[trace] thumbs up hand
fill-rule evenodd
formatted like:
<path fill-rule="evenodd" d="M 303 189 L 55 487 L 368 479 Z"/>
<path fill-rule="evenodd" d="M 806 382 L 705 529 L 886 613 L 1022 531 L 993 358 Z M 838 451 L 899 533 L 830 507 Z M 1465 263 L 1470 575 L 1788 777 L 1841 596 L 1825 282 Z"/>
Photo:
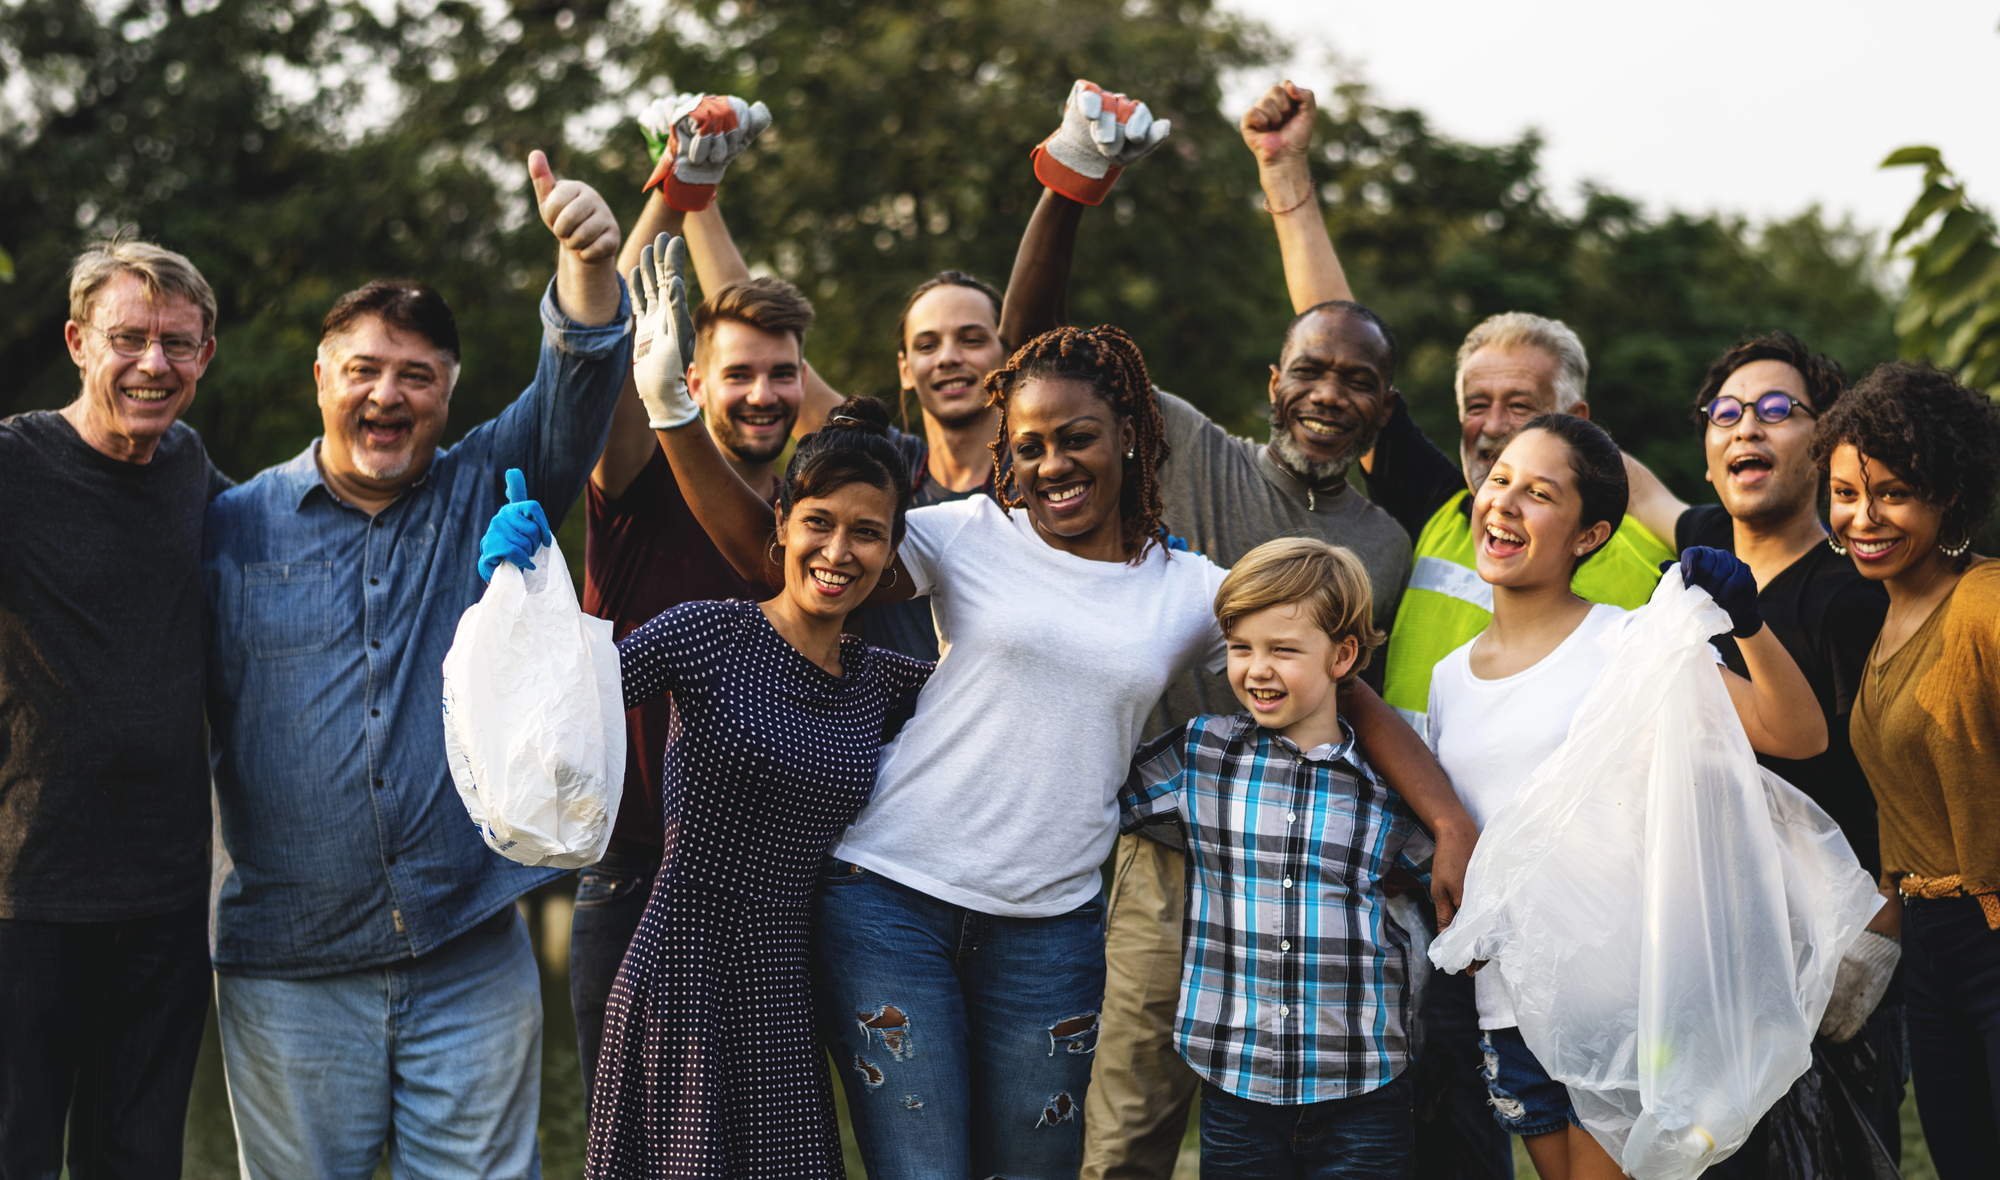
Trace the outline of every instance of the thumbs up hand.
<path fill-rule="evenodd" d="M 508 503 L 496 513 L 481 541 L 478 569 L 482 581 L 490 581 L 494 570 L 504 561 L 527 570 L 536 569 L 532 557 L 538 549 L 551 543 L 553 538 L 540 503 L 528 497 L 523 472 L 514 467 L 505 472 Z"/>
<path fill-rule="evenodd" d="M 576 180 L 557 180 L 544 153 L 538 150 L 529 153 L 528 168 L 541 218 L 565 250 L 573 253 L 579 261 L 586 263 L 614 263 L 621 240 L 619 228 L 606 202 L 593 188 Z"/>

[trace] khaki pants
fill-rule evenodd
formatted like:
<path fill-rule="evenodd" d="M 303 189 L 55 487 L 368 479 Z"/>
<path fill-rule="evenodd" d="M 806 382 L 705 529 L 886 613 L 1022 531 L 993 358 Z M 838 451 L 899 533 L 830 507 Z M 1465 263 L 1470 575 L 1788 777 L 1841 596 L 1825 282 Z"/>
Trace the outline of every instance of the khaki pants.
<path fill-rule="evenodd" d="M 1095 1062 L 1085 1104 L 1085 1135 L 1081 1180 L 1169 1180 L 1175 1168 L 1199 1080 L 1173 1046 L 1181 975 L 1185 882 L 1183 854 L 1141 835 L 1119 836 L 1106 919 L 1106 983 Z"/>

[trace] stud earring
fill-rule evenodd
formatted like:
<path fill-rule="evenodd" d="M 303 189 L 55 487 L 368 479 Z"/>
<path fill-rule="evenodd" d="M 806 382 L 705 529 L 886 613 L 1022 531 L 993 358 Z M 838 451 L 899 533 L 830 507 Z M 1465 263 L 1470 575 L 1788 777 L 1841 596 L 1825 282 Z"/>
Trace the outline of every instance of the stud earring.
<path fill-rule="evenodd" d="M 1835 535 L 1830 534 L 1827 538 L 1827 543 L 1830 549 L 1839 556 L 1847 556 L 1849 552 L 1847 548 L 1841 545 Z"/>
<path fill-rule="evenodd" d="M 1129 460 L 1135 457 L 1135 449 L 1129 449 L 1125 454 L 1125 458 Z"/>

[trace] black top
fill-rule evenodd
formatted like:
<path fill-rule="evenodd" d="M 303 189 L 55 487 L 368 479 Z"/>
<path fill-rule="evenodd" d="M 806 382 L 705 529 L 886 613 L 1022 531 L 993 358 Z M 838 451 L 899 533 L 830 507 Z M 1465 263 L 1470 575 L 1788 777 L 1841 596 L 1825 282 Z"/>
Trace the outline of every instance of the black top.
<path fill-rule="evenodd" d="M 0 420 L 0 667 L 0 918 L 46 921 L 116 921 L 170 912 L 205 896 L 209 884 L 210 786 L 203 725 L 202 540 L 206 504 L 230 483 L 211 466 L 196 431 L 176 423 L 146 465 L 113 460 L 90 447 L 60 414 L 40 410 Z"/>
<path fill-rule="evenodd" d="M 1848 717 L 1860 692 L 1867 659 L 1889 606 L 1885 589 L 1860 575 L 1850 559 L 1818 544 L 1767 583 L 1757 596 L 1760 611 L 1773 633 L 1798 664 L 1818 700 L 1827 725 L 1829 745 L 1824 753 L 1802 761 L 1759 755 L 1760 763 L 1807 794 L 1838 823 L 1862 865 L 1876 878 L 1881 874 L 1874 794 L 1851 748 Z M 1676 522 L 1675 549 L 1699 545 L 1733 552 L 1733 520 L 1720 505 L 1708 505 L 1687 509 Z M 1728 667 L 1742 676 L 1748 673 L 1734 638 L 1724 635 L 1715 641 Z"/>
<path fill-rule="evenodd" d="M 1405 529 L 1414 545 L 1431 518 L 1458 493 L 1467 490 L 1464 469 L 1430 441 L 1417 425 L 1399 396 L 1389 421 L 1380 432 L 1374 446 L 1370 469 L 1366 473 L 1368 498 L 1391 515 Z"/>

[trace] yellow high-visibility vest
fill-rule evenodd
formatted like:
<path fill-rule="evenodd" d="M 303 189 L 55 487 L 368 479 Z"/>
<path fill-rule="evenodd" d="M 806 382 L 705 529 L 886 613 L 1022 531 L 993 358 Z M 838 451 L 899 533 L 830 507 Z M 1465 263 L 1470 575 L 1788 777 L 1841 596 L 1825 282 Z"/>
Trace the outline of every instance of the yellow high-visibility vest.
<path fill-rule="evenodd" d="M 1492 619 L 1493 590 L 1476 572 L 1473 531 L 1468 515 L 1459 505 L 1470 493 L 1461 490 L 1427 522 L 1415 546 L 1412 574 L 1397 612 L 1388 648 L 1383 697 L 1427 737 L 1426 713 L 1432 669 L 1439 660 L 1481 633 Z M 1573 592 L 1589 601 L 1634 609 L 1647 603 L 1660 577 L 1659 563 L 1676 559 L 1676 553 L 1629 514 L 1606 545 L 1581 566 L 1572 581 Z"/>

